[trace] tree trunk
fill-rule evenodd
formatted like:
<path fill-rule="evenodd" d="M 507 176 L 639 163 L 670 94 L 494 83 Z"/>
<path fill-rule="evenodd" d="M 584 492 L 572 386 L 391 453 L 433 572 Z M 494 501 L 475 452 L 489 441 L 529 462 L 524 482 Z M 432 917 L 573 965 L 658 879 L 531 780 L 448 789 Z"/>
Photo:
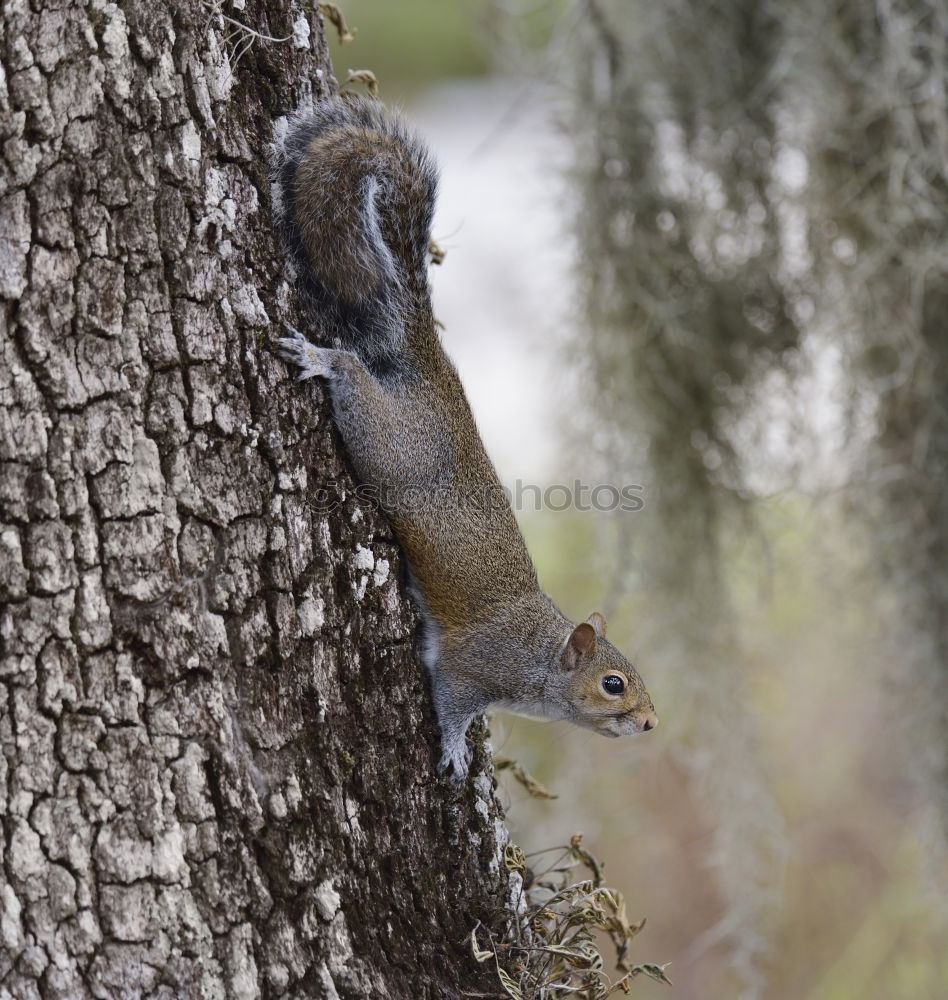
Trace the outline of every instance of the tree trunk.
<path fill-rule="evenodd" d="M 0 998 L 435 998 L 483 988 L 466 939 L 478 919 L 496 925 L 504 918 L 509 879 L 500 860 L 505 835 L 482 742 L 469 783 L 457 790 L 436 776 L 437 733 L 414 651 L 415 615 L 404 594 L 402 557 L 381 517 L 357 504 L 320 389 L 295 385 L 268 345 L 295 305 L 268 210 L 267 148 L 273 120 L 322 88 L 334 89 L 320 18 L 284 1 L 226 8 L 267 39 L 224 17 L 218 3 L 4 3 L 0 17 L 0 461 L 0 686 L 0 810 L 5 848 L 0 886 Z M 339 484 L 335 509 L 313 501 L 330 480 Z"/>

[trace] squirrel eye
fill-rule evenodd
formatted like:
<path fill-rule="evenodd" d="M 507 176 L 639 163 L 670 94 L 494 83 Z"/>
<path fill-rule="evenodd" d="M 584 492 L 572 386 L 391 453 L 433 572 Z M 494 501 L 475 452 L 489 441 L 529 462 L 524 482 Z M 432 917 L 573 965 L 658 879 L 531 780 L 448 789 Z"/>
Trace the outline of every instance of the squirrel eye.
<path fill-rule="evenodd" d="M 601 687 L 606 694 L 614 696 L 620 695 L 624 692 L 626 685 L 625 680 L 617 674 L 611 674 L 603 677 L 601 681 Z"/>

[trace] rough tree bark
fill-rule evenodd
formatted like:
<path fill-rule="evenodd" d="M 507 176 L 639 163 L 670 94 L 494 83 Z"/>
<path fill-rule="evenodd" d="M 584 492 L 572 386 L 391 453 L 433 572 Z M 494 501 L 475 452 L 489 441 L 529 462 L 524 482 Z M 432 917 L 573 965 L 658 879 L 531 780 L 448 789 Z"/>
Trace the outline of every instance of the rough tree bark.
<path fill-rule="evenodd" d="M 294 385 L 268 345 L 275 329 L 296 308 L 271 225 L 266 155 L 272 120 L 321 88 L 334 88 L 319 16 L 287 0 L 267 4 L 5 1 L 0 16 L 0 602 L 0 809 L 4 850 L 0 886 L 0 998 L 444 997 L 483 987 L 465 939 L 478 919 L 497 923 L 510 888 L 500 859 L 505 835 L 483 746 L 468 785 L 456 790 L 434 775 L 437 736 L 413 646 L 416 619 L 403 589 L 401 556 L 381 518 L 357 504 L 319 388 Z M 342 483 L 340 508 L 323 513 L 310 500 L 328 479 Z M 255 40 L 223 13 L 268 36 Z"/>

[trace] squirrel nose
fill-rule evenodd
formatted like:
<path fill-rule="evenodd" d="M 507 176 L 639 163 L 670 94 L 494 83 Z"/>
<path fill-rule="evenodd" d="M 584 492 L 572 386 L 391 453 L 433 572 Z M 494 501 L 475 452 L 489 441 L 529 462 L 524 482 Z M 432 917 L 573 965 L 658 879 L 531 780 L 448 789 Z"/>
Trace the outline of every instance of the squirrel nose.
<path fill-rule="evenodd" d="M 656 728 L 658 724 L 658 718 L 654 711 L 646 714 L 642 724 L 642 731 L 648 731 Z"/>

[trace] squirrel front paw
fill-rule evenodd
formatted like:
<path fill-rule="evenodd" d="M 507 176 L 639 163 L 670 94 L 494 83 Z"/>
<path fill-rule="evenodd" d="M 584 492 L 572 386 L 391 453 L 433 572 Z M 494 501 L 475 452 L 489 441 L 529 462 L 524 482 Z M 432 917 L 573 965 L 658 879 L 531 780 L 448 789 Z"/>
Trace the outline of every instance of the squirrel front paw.
<path fill-rule="evenodd" d="M 450 744 L 443 745 L 443 752 L 438 765 L 438 772 L 456 782 L 464 781 L 468 773 L 472 757 L 472 752 L 463 734 L 459 740 L 455 740 Z"/>
<path fill-rule="evenodd" d="M 278 351 L 285 360 L 298 367 L 297 381 L 301 381 L 316 376 L 329 377 L 333 374 L 331 360 L 332 350 L 315 346 L 298 330 L 286 323 L 287 330 L 291 333 L 290 337 L 281 338 L 277 341 Z"/>

